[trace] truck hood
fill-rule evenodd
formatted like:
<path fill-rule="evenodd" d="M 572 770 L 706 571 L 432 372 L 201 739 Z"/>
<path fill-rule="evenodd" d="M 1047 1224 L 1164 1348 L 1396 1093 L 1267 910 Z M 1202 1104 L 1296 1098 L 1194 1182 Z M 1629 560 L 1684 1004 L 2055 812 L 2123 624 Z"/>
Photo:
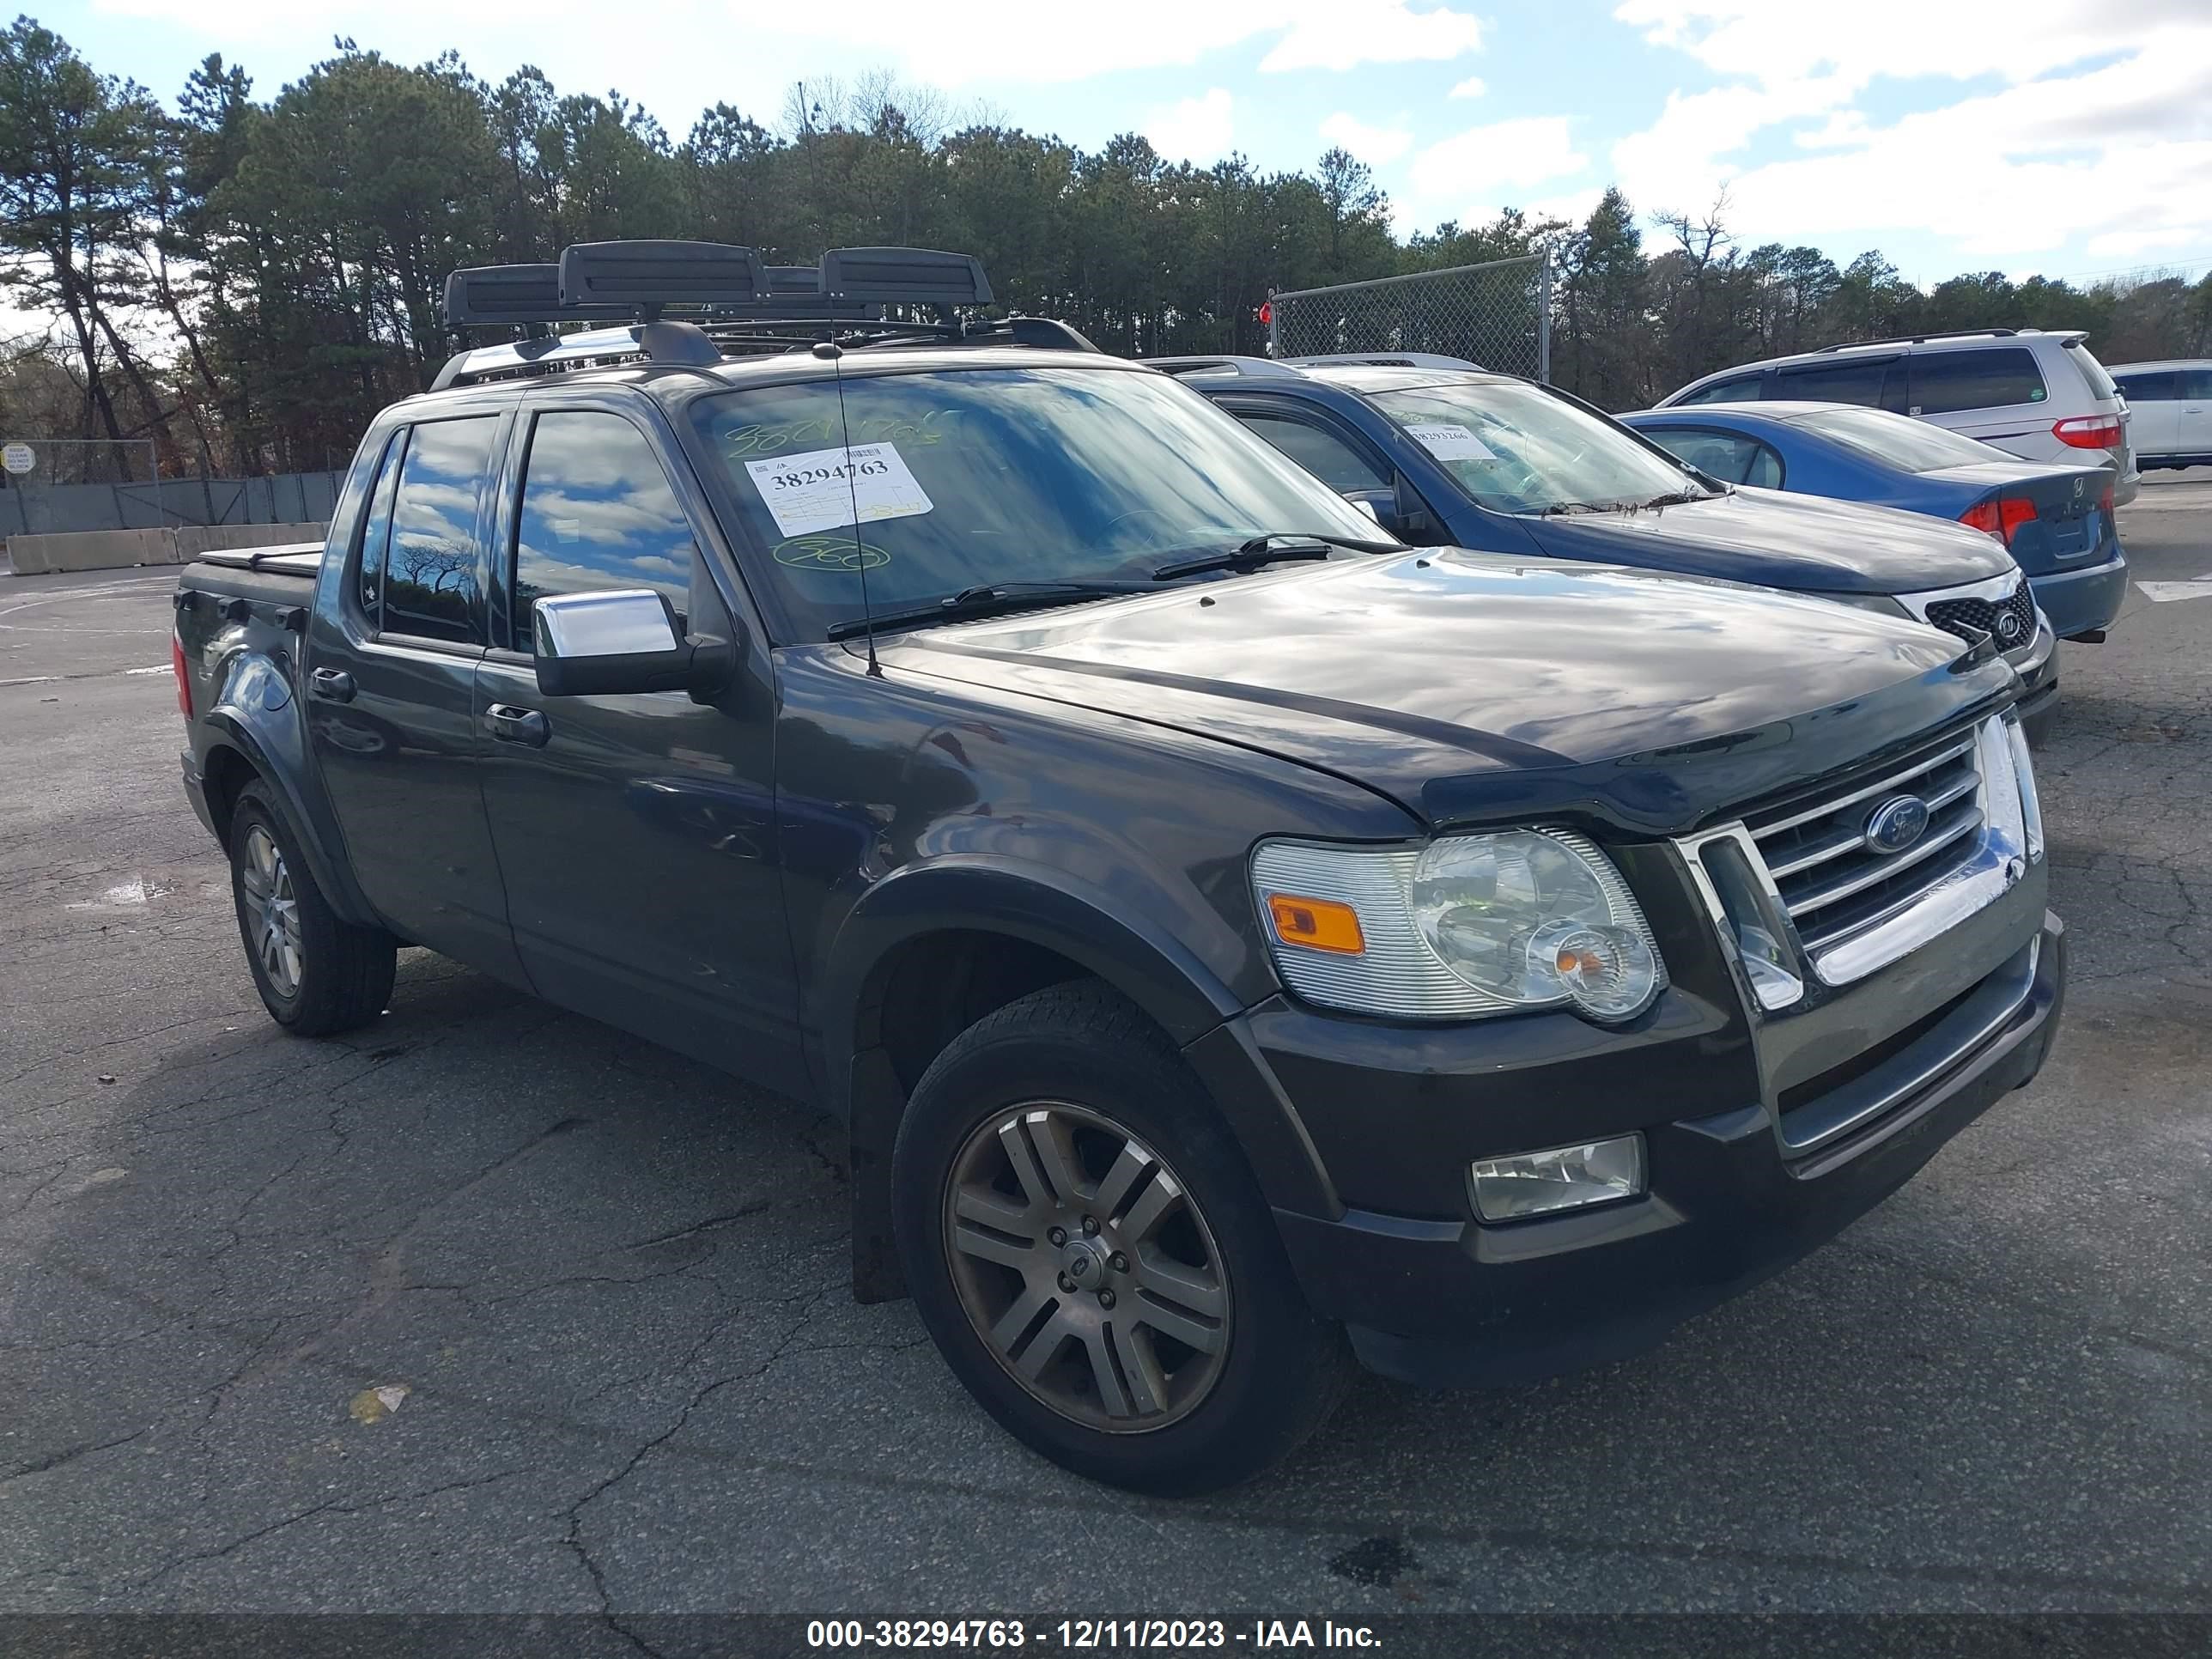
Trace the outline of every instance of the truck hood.
<path fill-rule="evenodd" d="M 1901 593 L 1966 584 L 2003 574 L 2012 562 L 2002 547 L 1978 531 L 1916 513 L 1775 491 L 1744 488 L 1726 496 L 1656 509 L 1527 520 L 1541 550 L 1554 556 L 1631 565 L 1808 592 Z"/>
<path fill-rule="evenodd" d="M 1318 768 L 1391 797 L 1430 824 L 1534 811 L 1589 811 L 1626 826 L 1674 833 L 1731 805 L 1910 741 L 1976 707 L 2008 699 L 2018 683 L 2000 658 L 1973 659 L 1954 638 L 1917 623 L 1817 599 L 1639 571 L 1443 549 L 1342 559 L 1001 620 L 914 631 L 879 645 L 884 668 L 1050 699 L 1187 731 Z"/>

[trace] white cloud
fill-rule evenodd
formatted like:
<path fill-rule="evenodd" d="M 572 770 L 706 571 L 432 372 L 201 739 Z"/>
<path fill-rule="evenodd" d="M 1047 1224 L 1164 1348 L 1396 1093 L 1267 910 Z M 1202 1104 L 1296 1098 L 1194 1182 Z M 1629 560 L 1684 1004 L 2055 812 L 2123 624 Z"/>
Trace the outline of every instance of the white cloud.
<path fill-rule="evenodd" d="M 1725 184 L 1731 223 L 1758 237 L 1832 240 L 1920 233 L 1948 240 L 1964 259 L 1996 260 L 2054 249 L 2080 238 L 2096 258 L 2212 244 L 2212 23 L 2201 0 L 2142 0 L 2119 30 L 2108 6 L 2075 0 L 1857 0 L 1850 30 L 1834 29 L 1815 9 L 1762 0 L 1626 0 L 1614 15 L 1718 73 L 1741 78 L 1713 90 L 1671 95 L 1657 120 L 1613 147 L 1613 173 L 1639 209 L 1702 209 Z M 1993 77 L 2005 83 L 1937 107 L 1886 118 L 1869 115 L 1861 100 L 1878 78 Z M 1779 159 L 1753 162 L 1753 146 L 1770 155 L 1778 133 L 1790 142 Z"/>
<path fill-rule="evenodd" d="M 1149 112 L 1138 127 L 1162 157 L 1170 161 L 1186 160 L 1206 165 L 1228 155 L 1233 142 L 1233 98 L 1227 89 L 1215 87 L 1206 93 Z"/>
<path fill-rule="evenodd" d="M 1402 128 L 1372 127 L 1348 113 L 1340 112 L 1329 116 L 1320 126 L 1320 136 L 1333 145 L 1340 146 L 1358 159 L 1373 165 L 1382 165 L 1395 161 L 1410 148 L 1413 141 L 1411 132 Z"/>
<path fill-rule="evenodd" d="M 1476 17 L 1443 8 L 1416 12 L 1401 0 L 1300 0 L 1288 9 L 1291 29 L 1259 65 L 1264 73 L 1310 68 L 1345 70 L 1361 64 L 1444 61 L 1480 49 L 1483 27 Z"/>
<path fill-rule="evenodd" d="M 1480 76 L 1469 76 L 1455 83 L 1446 95 L 1452 99 L 1471 99 L 1482 96 L 1487 90 L 1486 83 Z"/>
<path fill-rule="evenodd" d="M 1578 172 L 1586 165 L 1586 157 L 1575 149 L 1566 116 L 1518 118 L 1471 128 L 1421 150 L 1411 164 L 1411 178 L 1416 194 L 1425 201 L 1467 203 L 1487 199 L 1499 192 L 1526 189 Z"/>

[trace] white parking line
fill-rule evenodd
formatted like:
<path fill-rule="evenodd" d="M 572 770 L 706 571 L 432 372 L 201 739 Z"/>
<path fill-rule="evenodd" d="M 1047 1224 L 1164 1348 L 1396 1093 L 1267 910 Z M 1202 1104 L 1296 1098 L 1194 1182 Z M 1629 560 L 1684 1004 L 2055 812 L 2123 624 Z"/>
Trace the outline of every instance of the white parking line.
<path fill-rule="evenodd" d="M 2134 585 L 2148 599 L 2157 603 L 2212 597 L 2212 577 L 2191 580 L 2138 580 Z"/>

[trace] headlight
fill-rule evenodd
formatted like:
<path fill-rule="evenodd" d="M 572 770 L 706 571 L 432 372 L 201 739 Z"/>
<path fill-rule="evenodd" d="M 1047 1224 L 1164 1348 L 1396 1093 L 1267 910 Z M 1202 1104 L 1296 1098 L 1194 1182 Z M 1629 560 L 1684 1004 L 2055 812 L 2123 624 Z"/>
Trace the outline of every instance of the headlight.
<path fill-rule="evenodd" d="M 1456 1019 L 1566 1006 L 1597 1021 L 1620 1022 L 1642 1013 L 1666 983 L 1664 967 L 1638 906 L 1609 860 L 1586 838 L 1566 830 L 1537 829 L 1442 837 L 1423 848 L 1369 848 L 1282 842 L 1262 844 L 1253 859 L 1255 889 L 1285 981 L 1310 1000 L 1374 1015 Z"/>
<path fill-rule="evenodd" d="M 1837 603 L 1889 616 L 1917 621 L 1914 612 L 1894 596 L 1877 593 L 1816 592 L 1808 595 Z"/>

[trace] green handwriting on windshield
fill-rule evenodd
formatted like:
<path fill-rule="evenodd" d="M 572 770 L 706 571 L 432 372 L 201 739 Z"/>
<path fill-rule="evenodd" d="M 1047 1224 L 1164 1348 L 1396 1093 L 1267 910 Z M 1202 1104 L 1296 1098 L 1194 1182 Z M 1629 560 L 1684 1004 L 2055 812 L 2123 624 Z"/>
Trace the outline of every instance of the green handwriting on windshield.
<path fill-rule="evenodd" d="M 804 570 L 852 572 L 890 564 L 892 556 L 884 549 L 857 540 L 851 533 L 817 532 L 787 539 L 774 549 L 775 561 L 787 567 Z"/>
<path fill-rule="evenodd" d="M 737 428 L 724 434 L 720 441 L 726 453 L 732 457 L 769 456 L 790 451 L 827 447 L 841 441 L 837 421 L 828 417 L 774 422 L 759 422 Z M 918 417 L 879 416 L 864 416 L 851 422 L 848 442 L 854 444 L 890 441 L 924 447 L 941 443 L 954 433 L 953 424 L 968 411 L 954 409 L 930 410 Z"/>

